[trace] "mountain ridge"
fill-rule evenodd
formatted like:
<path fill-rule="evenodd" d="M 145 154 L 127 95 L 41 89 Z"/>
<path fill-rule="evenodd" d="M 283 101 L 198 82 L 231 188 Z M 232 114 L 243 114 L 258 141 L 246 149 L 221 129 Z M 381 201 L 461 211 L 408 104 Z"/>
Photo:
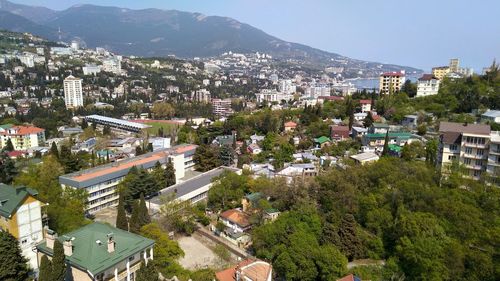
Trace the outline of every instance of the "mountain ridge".
<path fill-rule="evenodd" d="M 34 23 L 30 25 L 25 21 L 19 24 L 22 28 L 16 29 L 29 32 L 33 28 L 35 35 L 47 35 L 49 40 L 57 40 L 59 35 L 67 42 L 77 38 L 90 47 L 105 47 L 114 52 L 126 55 L 149 56 L 164 56 L 173 55 L 184 58 L 203 57 L 213 57 L 229 51 L 245 53 L 256 52 L 269 53 L 275 57 L 285 59 L 327 67 L 327 66 L 344 67 L 350 77 L 372 75 L 385 71 L 404 70 L 408 72 L 422 72 L 412 67 L 358 60 L 298 43 L 287 42 L 250 25 L 228 17 L 212 16 L 175 10 L 165 10 L 153 8 L 137 10 L 110 6 L 101 6 L 88 4 L 76 5 L 61 11 L 56 11 L 41 7 L 35 7 L 12 3 L 6 0 L 0 0 L 0 10 L 14 14 Z M 0 19 L 0 27 L 16 28 L 15 22 L 7 24 Z M 30 14 L 40 11 L 41 15 L 32 18 Z M 45 27 L 44 34 L 38 34 L 41 26 Z M 61 28 L 61 35 L 55 31 Z"/>

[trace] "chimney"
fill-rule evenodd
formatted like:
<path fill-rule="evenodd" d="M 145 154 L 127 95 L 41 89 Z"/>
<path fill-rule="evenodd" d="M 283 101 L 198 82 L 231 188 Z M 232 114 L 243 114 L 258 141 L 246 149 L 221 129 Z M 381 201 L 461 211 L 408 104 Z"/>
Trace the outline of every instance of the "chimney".
<path fill-rule="evenodd" d="M 115 243 L 113 235 L 113 233 L 108 233 L 110 234 L 107 234 L 108 239 L 107 246 L 108 253 L 113 253 L 115 250 Z"/>
<path fill-rule="evenodd" d="M 65 256 L 71 256 L 73 252 L 73 248 L 72 241 L 73 238 L 65 237 L 65 239 L 63 243 L 63 247 Z"/>
<path fill-rule="evenodd" d="M 46 244 L 47 248 L 52 249 L 54 248 L 55 239 L 56 237 L 56 233 L 52 230 L 48 228 L 46 228 L 46 235 L 45 233 L 46 240 Z"/>

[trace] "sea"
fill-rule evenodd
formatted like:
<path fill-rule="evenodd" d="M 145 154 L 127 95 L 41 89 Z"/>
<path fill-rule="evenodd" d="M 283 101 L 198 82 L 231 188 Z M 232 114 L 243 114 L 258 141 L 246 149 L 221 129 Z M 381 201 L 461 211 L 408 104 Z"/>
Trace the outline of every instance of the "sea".
<path fill-rule="evenodd" d="M 356 88 L 360 90 L 365 89 L 369 90 L 374 89 L 378 89 L 379 87 L 379 78 L 377 77 L 375 78 L 361 78 L 345 79 L 346 82 L 349 82 L 353 84 Z M 412 75 L 406 76 L 406 78 L 413 82 L 416 82 L 417 80 L 420 76 Z"/>

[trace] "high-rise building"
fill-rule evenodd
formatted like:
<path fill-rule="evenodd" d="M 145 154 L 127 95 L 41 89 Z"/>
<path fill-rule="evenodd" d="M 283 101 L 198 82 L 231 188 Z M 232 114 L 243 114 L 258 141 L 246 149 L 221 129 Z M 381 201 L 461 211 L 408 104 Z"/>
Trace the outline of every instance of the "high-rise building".
<path fill-rule="evenodd" d="M 380 75 L 379 85 L 379 89 L 381 94 L 388 94 L 392 92 L 396 92 L 400 91 L 402 87 L 405 82 L 405 73 L 406 72 L 403 71 L 399 72 L 386 72 Z"/>
<path fill-rule="evenodd" d="M 459 65 L 459 59 L 455 58 L 454 59 L 450 59 L 449 67 L 450 71 L 450 72 L 457 73 L 458 73 L 460 68 Z"/>
<path fill-rule="evenodd" d="M 192 101 L 203 103 L 209 103 L 211 99 L 211 92 L 205 89 L 201 89 L 192 92 L 191 97 Z"/>
<path fill-rule="evenodd" d="M 231 99 L 213 99 L 212 102 L 213 114 L 217 116 L 224 117 L 226 117 L 234 113 L 231 107 L 231 103 L 232 103 Z"/>
<path fill-rule="evenodd" d="M 440 136 L 440 140 L 438 152 L 438 164 L 441 169 L 441 173 L 445 176 L 449 174 L 453 163 L 456 163 L 463 167 L 462 174 L 467 177 L 474 179 L 478 179 L 485 174 L 492 177 L 492 182 L 498 182 L 500 165 L 500 141 L 499 132 L 491 132 L 490 125 L 445 122 L 441 122 L 439 128 Z"/>
<path fill-rule="evenodd" d="M 83 98 L 82 83 L 82 79 L 76 78 L 74 76 L 70 75 L 64 81 L 64 86 L 65 102 L 66 108 L 71 109 L 83 106 Z"/>

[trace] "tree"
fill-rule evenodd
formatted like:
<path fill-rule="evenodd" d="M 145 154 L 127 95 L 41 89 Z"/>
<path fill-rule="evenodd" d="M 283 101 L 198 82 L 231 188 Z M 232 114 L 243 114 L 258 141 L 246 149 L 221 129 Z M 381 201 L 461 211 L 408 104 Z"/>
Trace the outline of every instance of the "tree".
<path fill-rule="evenodd" d="M 152 112 L 153 113 L 155 118 L 163 119 L 166 118 L 170 118 L 173 116 L 174 116 L 175 111 L 174 107 L 170 104 L 168 103 L 158 102 L 153 105 Z"/>
<path fill-rule="evenodd" d="M 156 268 L 153 264 L 153 261 L 150 261 L 146 264 L 144 264 L 144 261 L 140 268 L 136 273 L 135 281 L 159 281 L 159 274 Z"/>
<path fill-rule="evenodd" d="M 54 243 L 53 255 L 52 260 L 52 281 L 65 281 L 66 269 L 65 255 L 64 253 L 63 244 L 56 239 Z"/>
<path fill-rule="evenodd" d="M 136 146 L 135 151 L 135 155 L 138 156 L 143 154 L 144 153 L 140 145 L 138 146 Z"/>
<path fill-rule="evenodd" d="M 157 161 L 151 173 L 152 176 L 155 180 L 157 187 L 157 188 L 155 189 L 160 190 L 166 187 L 167 186 L 166 183 L 165 174 L 164 176 L 165 171 L 162 167 L 160 162 L 158 161 Z"/>
<path fill-rule="evenodd" d="M 197 148 L 193 157 L 193 161 L 195 162 L 195 169 L 199 171 L 204 172 L 208 171 L 220 166 L 221 162 L 219 158 L 219 148 L 215 146 L 203 144 Z"/>
<path fill-rule="evenodd" d="M 110 126 L 106 125 L 103 127 L 103 135 L 109 135 L 111 134 L 111 130 Z"/>
<path fill-rule="evenodd" d="M 389 153 L 389 140 L 390 142 L 389 133 L 389 129 L 386 133 L 382 154 L 382 156 L 387 156 Z"/>
<path fill-rule="evenodd" d="M 84 130 L 88 127 L 88 121 L 87 123 L 86 119 L 83 119 L 81 123 L 81 129 Z"/>
<path fill-rule="evenodd" d="M 0 151 L 0 182 L 4 183 L 9 184 L 13 181 L 14 177 L 18 174 L 18 171 L 15 165 L 15 162 L 9 157 L 5 151 Z"/>
<path fill-rule="evenodd" d="M 135 200 L 132 206 L 132 214 L 130 220 L 129 231 L 133 233 L 139 233 L 141 226 L 141 217 L 139 204 L 137 200 Z"/>
<path fill-rule="evenodd" d="M 366 128 L 370 127 L 373 124 L 374 120 L 371 112 L 372 111 L 368 112 L 366 117 L 364 118 L 363 122 L 363 126 Z"/>
<path fill-rule="evenodd" d="M 154 148 L 153 149 L 153 145 L 150 141 L 150 143 L 148 143 L 146 150 L 149 152 L 153 152 Z"/>
<path fill-rule="evenodd" d="M 18 240 L 9 233 L 5 231 L 0 231 L 0 280 L 13 281 L 22 280 L 20 281 L 28 280 L 29 268 L 28 270 L 27 261 L 23 256 L 19 247 Z"/>
<path fill-rule="evenodd" d="M 164 173 L 165 187 L 171 186 L 175 184 L 176 183 L 176 179 L 175 170 L 173 163 L 170 159 L 166 164 L 166 169 L 165 167 Z"/>
<path fill-rule="evenodd" d="M 346 214 L 343 218 L 340 225 L 339 232 L 340 246 L 341 250 L 346 257 L 350 260 L 352 260 L 360 256 L 362 252 L 362 246 L 357 234 L 356 227 L 356 222 L 354 216 L 351 214 Z"/>
<path fill-rule="evenodd" d="M 151 220 L 147 206 L 145 201 L 144 194 L 141 193 L 139 201 L 139 211 L 140 209 L 139 215 L 139 219 L 141 227 L 147 224 L 151 223 Z"/>
<path fill-rule="evenodd" d="M 46 255 L 43 255 L 40 262 L 39 275 L 38 280 L 41 281 L 51 281 L 52 265 L 51 261 L 48 259 Z"/>
<path fill-rule="evenodd" d="M 123 193 L 124 192 L 120 191 L 119 198 L 119 202 L 117 207 L 117 211 L 116 226 L 118 228 L 128 231 L 128 221 L 125 208 L 125 205 Z"/>
<path fill-rule="evenodd" d="M 177 242 L 172 240 L 168 237 L 168 233 L 157 224 L 156 223 L 152 223 L 142 227 L 140 230 L 140 234 L 145 237 L 151 239 L 155 241 L 154 250 L 154 261 L 158 269 L 162 270 L 162 272 L 168 267 L 175 263 L 178 258 L 184 256 L 184 252 L 179 246 Z"/>
<path fill-rule="evenodd" d="M 427 141 L 425 149 L 426 155 L 426 162 L 434 166 L 437 164 L 437 157 L 438 147 L 438 143 L 436 139 L 432 139 L 428 141 Z"/>
<path fill-rule="evenodd" d="M 10 152 L 15 150 L 15 149 L 10 138 L 9 138 L 6 143 L 4 148 L 2 148 L 6 151 Z"/>

